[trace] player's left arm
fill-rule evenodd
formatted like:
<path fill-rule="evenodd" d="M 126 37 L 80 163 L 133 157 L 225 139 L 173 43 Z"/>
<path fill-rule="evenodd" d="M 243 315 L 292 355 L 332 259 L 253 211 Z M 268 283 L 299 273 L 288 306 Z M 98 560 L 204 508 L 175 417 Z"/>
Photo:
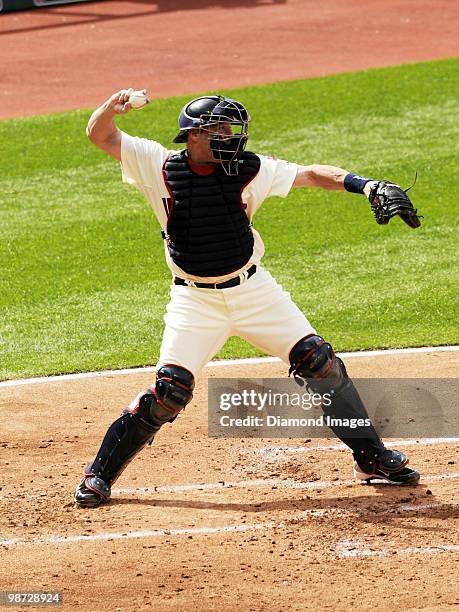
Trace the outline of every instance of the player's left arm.
<path fill-rule="evenodd" d="M 352 174 L 348 171 L 335 166 L 315 164 L 307 166 L 299 166 L 296 177 L 293 183 L 293 187 L 320 188 L 332 191 L 342 191 L 346 189 L 345 184 L 345 177 Z M 362 189 L 361 193 L 368 197 L 371 189 L 376 182 L 370 179 L 362 179 Z"/>
<path fill-rule="evenodd" d="M 326 165 L 312 165 L 308 166 L 298 166 L 297 173 L 292 187 L 313 187 L 334 191 L 346 191 L 363 195 L 370 201 L 371 209 L 378 224 L 387 224 L 393 216 L 398 216 L 408 225 L 413 228 L 420 227 L 422 216 L 418 214 L 407 194 L 408 189 L 403 189 L 395 183 L 384 180 L 375 180 L 363 177 L 338 167 Z"/>

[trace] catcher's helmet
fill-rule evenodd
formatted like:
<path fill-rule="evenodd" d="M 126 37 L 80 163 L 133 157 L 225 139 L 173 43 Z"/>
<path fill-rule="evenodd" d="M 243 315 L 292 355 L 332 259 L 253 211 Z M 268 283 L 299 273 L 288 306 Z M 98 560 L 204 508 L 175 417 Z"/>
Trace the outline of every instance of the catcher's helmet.
<path fill-rule="evenodd" d="M 245 107 L 237 101 L 219 95 L 217 96 L 205 96 L 194 99 L 185 105 L 180 114 L 178 123 L 180 131 L 173 141 L 175 143 L 187 142 L 187 134 L 190 129 L 204 129 L 210 133 L 210 147 L 215 158 L 222 164 L 223 168 L 228 175 L 238 174 L 238 161 L 245 147 L 248 137 L 248 125 L 250 121 L 250 117 Z M 231 130 L 221 131 L 219 128 L 221 124 L 227 124 Z"/>

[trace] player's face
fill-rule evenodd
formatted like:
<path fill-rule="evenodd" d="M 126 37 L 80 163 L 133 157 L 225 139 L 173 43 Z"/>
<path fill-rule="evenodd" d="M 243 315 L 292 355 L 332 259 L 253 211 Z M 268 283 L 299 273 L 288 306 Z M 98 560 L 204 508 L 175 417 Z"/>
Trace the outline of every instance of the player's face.
<path fill-rule="evenodd" d="M 224 140 L 226 138 L 231 138 L 233 134 L 233 126 L 228 122 L 220 123 L 211 125 L 205 128 L 202 128 L 202 132 L 208 134 L 209 139 L 216 138 L 220 138 Z"/>
<path fill-rule="evenodd" d="M 234 135 L 234 126 L 229 123 L 219 123 L 208 127 L 197 130 L 191 130 L 188 141 L 188 149 L 192 160 L 198 163 L 208 163 L 218 161 L 215 157 L 210 147 L 210 141 L 215 138 L 228 139 Z"/>

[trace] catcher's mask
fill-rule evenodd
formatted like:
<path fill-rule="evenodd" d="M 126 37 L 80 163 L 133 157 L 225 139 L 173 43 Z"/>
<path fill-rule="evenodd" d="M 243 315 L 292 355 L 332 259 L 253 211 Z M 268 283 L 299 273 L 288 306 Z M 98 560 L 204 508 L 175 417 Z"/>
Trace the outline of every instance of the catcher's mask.
<path fill-rule="evenodd" d="M 209 141 L 211 150 L 216 160 L 220 162 L 227 175 L 238 175 L 238 162 L 245 148 L 248 138 L 248 125 L 250 121 L 250 117 L 245 107 L 237 101 L 219 95 L 217 96 L 207 96 L 196 98 L 185 105 L 181 112 L 178 123 L 180 131 L 172 142 L 177 143 L 186 142 L 189 129 L 199 129 L 209 133 Z"/>

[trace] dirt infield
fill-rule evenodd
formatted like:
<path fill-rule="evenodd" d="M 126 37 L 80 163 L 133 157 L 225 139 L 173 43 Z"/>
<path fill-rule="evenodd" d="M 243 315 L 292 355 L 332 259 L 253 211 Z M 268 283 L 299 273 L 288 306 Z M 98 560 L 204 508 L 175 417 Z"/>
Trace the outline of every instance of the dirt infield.
<path fill-rule="evenodd" d="M 85 463 L 92 457 L 108 425 L 137 393 L 152 382 L 151 372 L 0 386 L 0 464 L 3 476 L 0 485 L 0 590 L 64 591 L 64 610 L 102 611 L 177 610 L 445 610 L 459 604 L 457 583 L 459 502 L 457 445 L 443 440 L 399 442 L 423 476 L 420 486 L 407 488 L 357 485 L 352 480 L 350 453 L 334 440 L 220 440 L 207 437 L 207 378 L 218 376 L 285 377 L 287 369 L 278 363 L 207 368 L 198 379 L 194 401 L 172 426 L 163 428 L 153 446 L 144 450 L 117 482 L 111 505 L 92 511 L 74 508 L 71 495 Z M 2 63 L 0 118 L 96 106 L 108 93 L 125 86 L 148 87 L 155 97 L 326 74 L 458 55 L 459 45 L 455 28 L 459 15 L 457 3 L 446 0 L 322 0 L 191 0 L 125 1 L 82 4 L 0 16 Z M 346 363 L 352 377 L 457 377 L 459 352 L 433 352 L 348 358 Z"/>
<path fill-rule="evenodd" d="M 33 11 L 6 14 L 0 17 L 0 36 L 2 47 L 2 78 L 0 88 L 0 118 L 92 107 L 96 106 L 113 92 L 125 87 L 147 88 L 154 98 L 290 79 L 442 58 L 459 55 L 459 39 L 457 35 L 459 4 L 450 0 L 304 0 L 124 0 L 76 4 Z"/>
<path fill-rule="evenodd" d="M 9 571 L 2 574 L 1 588 L 64 591 L 65 610 L 235 610 L 446 609 L 459 602 L 456 581 L 459 545 L 457 520 L 459 513 L 457 444 L 435 440 L 400 443 L 424 478 L 418 487 L 365 486 L 353 483 L 350 453 L 335 440 L 210 439 L 207 435 L 207 378 L 218 376 L 285 377 L 285 367 L 278 363 L 207 368 L 199 378 L 194 401 L 173 425 L 162 429 L 152 447 L 146 449 L 117 481 L 111 505 L 94 510 L 76 509 L 71 494 L 85 461 L 92 456 L 107 426 L 136 393 L 151 383 L 152 372 L 97 377 L 0 387 L 0 421 L 3 481 L 0 496 L 1 519 L 0 564 Z M 459 351 L 346 358 L 351 376 L 384 376 L 443 377 L 455 376 L 459 366 Z"/>

